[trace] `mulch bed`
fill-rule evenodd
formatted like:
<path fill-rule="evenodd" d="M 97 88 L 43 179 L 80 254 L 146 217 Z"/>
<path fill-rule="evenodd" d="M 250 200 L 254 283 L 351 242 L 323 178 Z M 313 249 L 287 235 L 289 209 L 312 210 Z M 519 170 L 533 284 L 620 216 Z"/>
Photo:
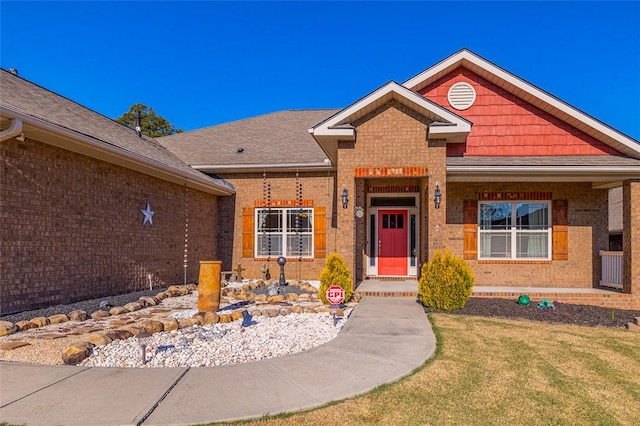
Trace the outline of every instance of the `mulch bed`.
<path fill-rule="evenodd" d="M 550 323 L 558 323 L 594 327 L 601 327 L 624 328 L 627 323 L 633 322 L 635 317 L 640 317 L 640 311 L 634 310 L 624 310 L 585 305 L 581 305 L 553 302 L 554 308 L 539 308 L 536 301 L 527 306 L 519 305 L 516 300 L 492 298 L 470 298 L 463 309 L 455 311 L 444 311 L 425 308 L 425 312 L 430 312 L 502 318 L 518 320 L 535 321 Z"/>

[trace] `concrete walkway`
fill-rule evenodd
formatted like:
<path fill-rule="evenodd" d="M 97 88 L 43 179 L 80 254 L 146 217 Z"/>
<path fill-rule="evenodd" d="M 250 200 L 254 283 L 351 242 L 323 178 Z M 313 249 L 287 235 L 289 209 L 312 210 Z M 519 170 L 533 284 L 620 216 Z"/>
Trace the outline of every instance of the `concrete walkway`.
<path fill-rule="evenodd" d="M 338 337 L 330 342 L 303 353 L 257 362 L 228 366 L 205 368 L 128 369 L 30 365 L 0 362 L 0 422 L 34 425 L 180 425 L 253 418 L 265 415 L 311 408 L 367 392 L 381 384 L 396 381 L 424 363 L 435 351 L 435 338 L 422 308 L 414 299 L 365 297 L 356 307 Z"/>

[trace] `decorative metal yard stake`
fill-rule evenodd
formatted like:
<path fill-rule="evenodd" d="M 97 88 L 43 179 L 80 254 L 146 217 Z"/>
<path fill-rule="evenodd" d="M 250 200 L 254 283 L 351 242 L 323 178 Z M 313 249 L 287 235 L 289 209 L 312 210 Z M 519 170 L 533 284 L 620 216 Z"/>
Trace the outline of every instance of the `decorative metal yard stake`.
<path fill-rule="evenodd" d="M 301 232 L 301 224 L 302 204 L 302 183 L 300 180 L 298 171 L 296 173 L 296 202 L 297 210 L 295 216 L 295 222 L 296 234 L 298 246 L 298 280 L 302 279 L 301 278 L 301 270 L 302 254 L 303 244 Z"/>
<path fill-rule="evenodd" d="M 189 210 L 189 199 L 188 188 L 185 180 L 185 222 L 184 245 L 184 258 L 183 262 L 184 262 L 183 266 L 184 272 L 184 283 L 186 286 L 187 282 L 188 256 L 188 232 Z"/>

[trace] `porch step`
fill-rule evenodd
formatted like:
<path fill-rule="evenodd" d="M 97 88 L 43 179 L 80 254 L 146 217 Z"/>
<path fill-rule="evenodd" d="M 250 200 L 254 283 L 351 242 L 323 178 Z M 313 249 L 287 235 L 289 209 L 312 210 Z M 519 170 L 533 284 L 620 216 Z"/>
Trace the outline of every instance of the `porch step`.
<path fill-rule="evenodd" d="M 418 281 L 414 279 L 416 278 L 404 279 L 396 277 L 393 279 L 369 279 L 359 282 L 357 287 L 356 292 L 363 296 L 380 297 L 407 297 L 416 298 L 418 294 Z"/>
<path fill-rule="evenodd" d="M 362 296 L 379 297 L 406 297 L 417 298 L 419 292 L 408 292 L 396 291 L 398 292 L 390 291 L 373 291 L 363 290 L 365 291 L 356 290 L 356 293 L 358 293 Z"/>

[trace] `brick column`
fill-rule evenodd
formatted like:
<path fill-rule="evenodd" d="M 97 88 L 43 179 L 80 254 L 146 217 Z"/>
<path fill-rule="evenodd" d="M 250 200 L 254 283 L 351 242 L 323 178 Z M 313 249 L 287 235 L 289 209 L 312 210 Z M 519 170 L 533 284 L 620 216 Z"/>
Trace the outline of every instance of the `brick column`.
<path fill-rule="evenodd" d="M 623 292 L 640 295 L 640 180 L 634 180 L 632 181 L 625 181 L 623 185 L 623 288 Z"/>
<path fill-rule="evenodd" d="M 428 260 L 432 258 L 436 250 L 443 251 L 446 247 L 446 210 L 448 195 L 446 181 L 446 141 L 429 140 L 428 145 L 428 163 L 427 165 L 429 177 L 428 181 L 428 188 L 426 192 L 427 200 L 428 227 L 427 231 L 428 241 Z M 434 197 L 436 186 L 436 182 L 439 182 L 439 187 L 442 194 L 442 201 L 438 209 L 435 208 Z"/>
<path fill-rule="evenodd" d="M 336 208 L 337 218 L 336 223 L 337 227 L 336 232 L 336 252 L 341 255 L 350 269 L 355 284 L 356 271 L 355 258 L 356 247 L 354 221 L 354 207 L 356 200 L 356 185 L 354 173 L 354 169 L 348 164 L 342 166 L 340 163 L 341 152 L 339 151 L 338 155 L 339 161 L 339 165 L 337 173 L 336 198 Z M 347 188 L 349 201 L 346 209 L 342 207 L 341 197 L 343 189 Z"/>

